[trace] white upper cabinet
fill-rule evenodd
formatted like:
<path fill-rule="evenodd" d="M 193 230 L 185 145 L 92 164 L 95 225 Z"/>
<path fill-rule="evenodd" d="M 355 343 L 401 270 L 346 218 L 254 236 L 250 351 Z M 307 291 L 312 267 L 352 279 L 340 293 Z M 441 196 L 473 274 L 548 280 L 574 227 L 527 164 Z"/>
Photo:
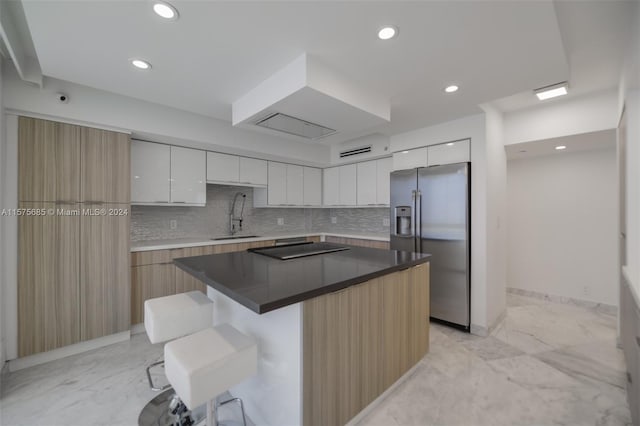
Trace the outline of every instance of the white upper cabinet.
<path fill-rule="evenodd" d="M 426 146 L 422 148 L 414 149 L 397 152 L 393 154 L 393 170 L 401 170 L 414 168 L 419 167 L 426 167 L 428 164 L 428 151 Z"/>
<path fill-rule="evenodd" d="M 309 167 L 303 167 L 303 179 L 304 183 L 303 196 L 303 204 L 306 206 L 320 206 L 322 203 L 322 170 L 317 168 Z"/>
<path fill-rule="evenodd" d="M 340 178 L 339 195 L 340 205 L 356 205 L 357 201 L 357 168 L 356 164 L 350 164 L 350 165 L 339 166 L 339 180 Z"/>
<path fill-rule="evenodd" d="M 287 165 L 283 163 L 272 162 L 268 162 L 268 176 L 267 199 L 267 205 L 287 205 Z"/>
<path fill-rule="evenodd" d="M 145 204 L 170 203 L 170 146 L 161 144 L 132 140 L 131 143 L 131 177 L 132 181 L 131 196 L 131 204 Z"/>
<path fill-rule="evenodd" d="M 392 157 L 382 158 L 383 159 L 376 160 L 376 172 L 377 200 L 377 204 L 382 205 L 390 205 L 390 176 L 392 165 Z"/>
<path fill-rule="evenodd" d="M 431 166 L 465 162 L 470 162 L 470 139 L 458 141 L 440 144 L 427 147 L 428 151 L 428 161 L 427 165 Z"/>
<path fill-rule="evenodd" d="M 239 176 L 240 164 L 238 156 L 211 152 L 207 152 L 207 175 L 206 177 L 207 181 L 216 182 L 239 182 Z"/>
<path fill-rule="evenodd" d="M 243 186 L 267 186 L 268 174 L 267 161 L 263 160 L 226 154 L 211 152 L 207 152 L 207 181 L 213 183 L 219 183 Z"/>
<path fill-rule="evenodd" d="M 334 167 L 330 168 L 323 169 L 323 204 L 329 206 L 336 205 L 340 204 L 339 192 L 340 182 L 339 167 Z"/>
<path fill-rule="evenodd" d="M 373 161 L 369 161 L 357 163 L 357 205 L 373 205 L 377 204 L 377 163 L 374 159 Z"/>
<path fill-rule="evenodd" d="M 303 179 L 304 181 L 303 166 L 288 164 L 286 166 L 287 173 L 286 184 L 286 192 L 287 196 L 286 203 L 288 205 L 299 206 L 303 206 L 304 195 L 303 197 L 304 186 Z"/>
<path fill-rule="evenodd" d="M 268 182 L 268 168 L 267 161 L 263 160 L 245 157 L 239 157 L 239 183 L 254 186 L 267 186 Z"/>
<path fill-rule="evenodd" d="M 389 191 L 391 164 L 392 160 L 390 157 L 381 159 L 357 163 L 357 204 L 361 206 L 389 205 Z"/>
<path fill-rule="evenodd" d="M 206 205 L 206 152 L 200 150 L 171 146 L 171 202 L 176 203 L 192 205 Z"/>

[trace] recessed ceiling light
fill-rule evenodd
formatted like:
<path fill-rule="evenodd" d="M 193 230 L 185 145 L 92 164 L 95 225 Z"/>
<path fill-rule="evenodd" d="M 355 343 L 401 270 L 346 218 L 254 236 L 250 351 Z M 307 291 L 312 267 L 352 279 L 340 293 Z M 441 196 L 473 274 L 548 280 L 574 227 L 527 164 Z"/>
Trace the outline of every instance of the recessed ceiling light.
<path fill-rule="evenodd" d="M 130 60 L 131 64 L 135 67 L 142 70 L 147 70 L 151 69 L 151 64 L 144 60 L 135 58 Z"/>
<path fill-rule="evenodd" d="M 447 93 L 453 93 L 459 90 L 459 87 L 456 85 L 452 85 L 448 86 L 443 90 Z"/>
<path fill-rule="evenodd" d="M 397 36 L 398 32 L 398 31 L 397 27 L 391 26 L 386 26 L 381 28 L 378 32 L 378 38 L 382 40 L 388 40 Z"/>
<path fill-rule="evenodd" d="M 452 146 L 455 144 L 453 143 L 447 143 L 446 146 Z"/>
<path fill-rule="evenodd" d="M 403 154 L 407 154 L 410 152 L 407 150 L 400 152 Z"/>
<path fill-rule="evenodd" d="M 153 5 L 153 9 L 156 14 L 161 17 L 167 20 L 176 20 L 179 15 L 177 9 L 169 3 L 159 1 L 155 1 Z"/>
<path fill-rule="evenodd" d="M 558 150 L 562 150 L 566 149 L 566 146 L 562 145 L 558 146 L 556 146 L 555 149 Z"/>
<path fill-rule="evenodd" d="M 533 90 L 539 100 L 544 100 L 552 98 L 559 96 L 566 95 L 568 92 L 568 82 L 562 82 L 556 84 Z"/>

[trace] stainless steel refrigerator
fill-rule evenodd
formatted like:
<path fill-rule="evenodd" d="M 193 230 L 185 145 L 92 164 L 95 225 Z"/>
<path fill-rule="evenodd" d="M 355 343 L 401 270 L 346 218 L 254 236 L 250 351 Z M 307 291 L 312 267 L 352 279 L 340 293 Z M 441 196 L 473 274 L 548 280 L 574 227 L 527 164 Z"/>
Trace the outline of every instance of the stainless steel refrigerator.
<path fill-rule="evenodd" d="M 430 311 L 431 317 L 468 330 L 470 325 L 470 163 L 452 164 L 397 171 L 391 172 L 391 233 L 390 237 L 391 249 L 427 253 L 431 254 L 430 265 Z"/>

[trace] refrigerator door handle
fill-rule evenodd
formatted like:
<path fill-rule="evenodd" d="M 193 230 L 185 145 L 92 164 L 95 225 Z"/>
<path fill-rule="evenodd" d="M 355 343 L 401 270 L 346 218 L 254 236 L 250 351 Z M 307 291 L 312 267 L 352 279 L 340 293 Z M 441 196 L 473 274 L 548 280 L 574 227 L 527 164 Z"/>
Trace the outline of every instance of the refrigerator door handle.
<path fill-rule="evenodd" d="M 417 190 L 412 190 L 412 208 L 411 212 L 412 232 L 412 236 L 414 240 L 413 243 L 413 251 L 416 252 L 418 251 L 417 232 L 417 225 L 416 221 L 417 217 L 416 213 L 417 199 Z"/>
<path fill-rule="evenodd" d="M 416 247 L 416 252 L 422 252 L 422 246 L 421 242 L 422 234 L 421 236 L 422 228 L 422 216 L 421 207 L 422 209 L 421 200 L 422 194 L 420 190 L 416 190 L 416 201 L 415 203 L 416 207 L 415 212 L 416 210 L 416 225 L 415 229 Z M 418 220 L 420 223 L 418 224 Z"/>

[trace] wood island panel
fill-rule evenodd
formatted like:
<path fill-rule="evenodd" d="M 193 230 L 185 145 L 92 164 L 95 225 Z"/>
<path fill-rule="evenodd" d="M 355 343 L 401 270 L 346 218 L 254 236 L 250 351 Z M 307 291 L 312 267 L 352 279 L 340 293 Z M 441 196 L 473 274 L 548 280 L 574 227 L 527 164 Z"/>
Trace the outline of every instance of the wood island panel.
<path fill-rule="evenodd" d="M 427 263 L 381 277 L 303 302 L 303 425 L 344 425 L 417 363 L 428 352 L 429 324 L 429 264 Z"/>
<path fill-rule="evenodd" d="M 50 350 L 75 343 L 80 342 L 78 272 L 80 261 L 79 241 L 80 229 L 78 216 L 59 216 L 48 214 L 43 216 L 19 216 L 18 224 L 18 356 L 21 357 Z M 78 204 L 34 203 L 20 203 L 19 208 L 30 209 L 76 209 Z"/>

